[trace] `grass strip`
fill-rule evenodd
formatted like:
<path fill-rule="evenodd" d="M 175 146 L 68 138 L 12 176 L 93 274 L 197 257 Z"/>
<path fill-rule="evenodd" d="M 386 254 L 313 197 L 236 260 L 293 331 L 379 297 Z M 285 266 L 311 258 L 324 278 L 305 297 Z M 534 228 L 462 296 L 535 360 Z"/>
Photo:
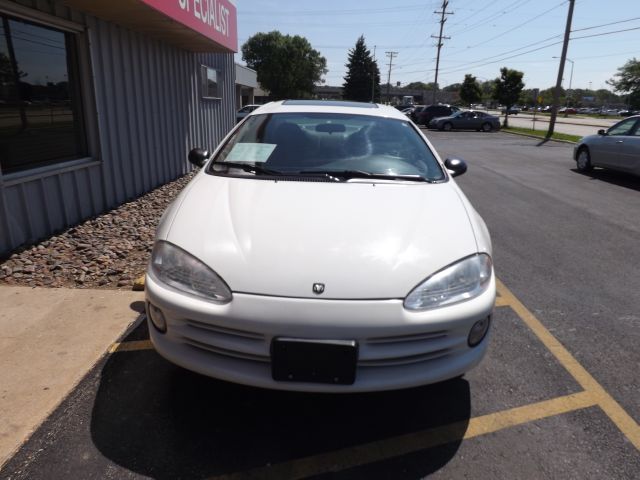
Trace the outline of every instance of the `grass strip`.
<path fill-rule="evenodd" d="M 510 127 L 504 128 L 503 126 L 502 130 L 505 131 L 525 134 L 541 138 L 542 139 L 546 138 L 547 130 L 535 130 L 527 128 L 515 127 Z M 554 132 L 551 137 L 552 139 L 559 140 L 569 141 L 574 143 L 580 140 L 581 136 L 562 133 Z"/>

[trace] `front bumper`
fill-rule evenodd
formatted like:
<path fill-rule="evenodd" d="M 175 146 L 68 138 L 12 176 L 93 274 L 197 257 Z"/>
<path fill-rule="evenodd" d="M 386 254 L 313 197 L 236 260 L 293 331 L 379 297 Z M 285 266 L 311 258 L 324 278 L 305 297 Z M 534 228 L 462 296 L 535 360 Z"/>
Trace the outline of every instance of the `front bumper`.
<path fill-rule="evenodd" d="M 159 353 L 173 363 L 208 376 L 232 382 L 265 388 L 315 392 L 355 392 L 399 389 L 439 382 L 461 375 L 479 363 L 488 348 L 488 334 L 477 347 L 468 347 L 467 338 L 474 322 L 491 316 L 495 301 L 495 277 L 486 292 L 472 300 L 440 309 L 422 312 L 412 312 L 404 309 L 402 299 L 380 300 L 323 300 L 308 298 L 287 298 L 234 293 L 233 301 L 220 305 L 188 296 L 166 286 L 148 273 L 145 284 L 146 300 L 161 310 L 167 323 L 167 333 L 160 333 L 150 322 L 149 329 L 152 342 Z M 359 347 L 355 384 L 350 385 L 288 382 L 275 381 L 272 377 L 270 351 L 272 338 L 281 336 L 323 340 L 355 340 Z"/>

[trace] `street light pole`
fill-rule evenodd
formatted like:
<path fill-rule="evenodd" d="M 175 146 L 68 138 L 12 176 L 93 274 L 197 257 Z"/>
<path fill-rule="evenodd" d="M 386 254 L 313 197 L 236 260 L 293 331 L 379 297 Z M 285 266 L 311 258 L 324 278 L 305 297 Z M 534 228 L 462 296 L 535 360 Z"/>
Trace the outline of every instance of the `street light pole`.
<path fill-rule="evenodd" d="M 565 107 L 565 112 L 564 117 L 568 116 L 567 108 L 569 107 L 569 92 L 573 92 L 572 91 L 572 81 L 574 66 L 574 61 L 568 58 L 568 57 L 564 59 L 571 63 L 570 81 L 566 96 Z M 555 56 L 551 58 L 559 58 L 561 57 Z M 571 97 L 573 96 L 572 93 L 571 93 Z"/>
<path fill-rule="evenodd" d="M 571 69 L 569 87 L 567 94 L 566 102 L 565 117 L 569 116 L 567 110 L 569 106 L 569 92 L 571 92 L 571 98 L 573 99 L 572 85 L 572 81 L 574 65 L 574 61 L 566 57 L 566 61 L 569 61 L 571 64 Z"/>

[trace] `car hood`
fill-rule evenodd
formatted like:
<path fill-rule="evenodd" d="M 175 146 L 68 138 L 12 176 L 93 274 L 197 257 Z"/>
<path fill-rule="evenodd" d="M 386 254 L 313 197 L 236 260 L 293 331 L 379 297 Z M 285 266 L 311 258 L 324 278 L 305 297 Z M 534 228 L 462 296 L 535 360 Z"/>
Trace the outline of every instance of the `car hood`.
<path fill-rule="evenodd" d="M 477 251 L 474 233 L 461 195 L 454 181 L 438 184 L 391 182 L 374 183 L 354 181 L 339 183 L 261 180 L 246 178 L 234 178 L 199 174 L 185 194 L 169 228 L 163 227 L 165 239 L 186 250 L 216 271 L 235 292 L 292 297 L 313 297 L 312 286 L 317 282 L 325 285 L 324 298 L 342 299 L 403 298 L 422 280 L 444 267 Z"/>

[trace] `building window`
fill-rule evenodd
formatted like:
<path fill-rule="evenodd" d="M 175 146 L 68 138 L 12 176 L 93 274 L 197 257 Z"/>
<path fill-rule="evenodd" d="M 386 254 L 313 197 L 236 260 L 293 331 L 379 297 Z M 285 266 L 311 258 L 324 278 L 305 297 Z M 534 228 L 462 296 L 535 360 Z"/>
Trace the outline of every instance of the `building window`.
<path fill-rule="evenodd" d="M 217 77 L 218 73 L 215 69 L 202 65 L 202 97 L 212 99 L 219 99 L 220 97 L 218 91 L 218 82 Z"/>
<path fill-rule="evenodd" d="M 78 69 L 74 34 L 0 14 L 0 167 L 3 174 L 12 173 L 83 157 L 87 155 L 87 145 L 83 121 Z"/>

